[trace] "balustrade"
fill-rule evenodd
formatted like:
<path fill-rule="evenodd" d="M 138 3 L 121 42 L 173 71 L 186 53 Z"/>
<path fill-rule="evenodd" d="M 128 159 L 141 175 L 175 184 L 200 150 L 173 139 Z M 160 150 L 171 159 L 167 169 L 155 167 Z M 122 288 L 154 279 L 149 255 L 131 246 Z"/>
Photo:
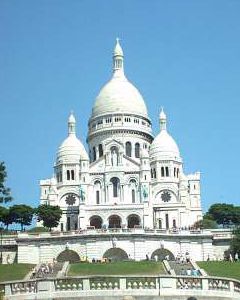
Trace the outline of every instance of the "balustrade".
<path fill-rule="evenodd" d="M 57 291 L 74 290 L 83 290 L 83 280 L 80 278 L 68 278 L 66 279 L 58 279 L 54 281 L 55 289 Z"/>
<path fill-rule="evenodd" d="M 178 288 L 176 289 L 202 289 L 202 279 L 200 278 L 195 277 L 193 278 L 186 277 L 182 278 L 178 278 L 176 287 Z"/>
<path fill-rule="evenodd" d="M 137 277 L 133 278 L 127 278 L 126 283 L 126 289 L 156 289 L 156 282 L 157 278 L 150 278 Z"/>
<path fill-rule="evenodd" d="M 103 277 L 95 278 L 90 278 L 90 289 L 93 290 L 115 290 L 120 289 L 120 280 L 119 278 Z"/>
<path fill-rule="evenodd" d="M 12 283 L 11 286 L 11 291 L 12 295 L 21 294 L 36 293 L 37 291 L 37 281 L 30 281 L 26 282 L 20 282 Z"/>
<path fill-rule="evenodd" d="M 230 290 L 230 284 L 229 280 L 215 279 L 209 279 L 208 282 L 208 286 L 209 290 Z"/>
<path fill-rule="evenodd" d="M 113 276 L 99 276 L 95 277 L 67 277 L 55 279 L 48 278 L 25 281 L 18 281 L 2 284 L 0 286 L 0 294 L 5 292 L 6 299 L 12 300 L 11 296 L 15 297 L 21 295 L 22 299 L 30 299 L 35 294 L 40 295 L 43 291 L 52 295 L 48 297 L 54 298 L 55 293 L 64 292 L 62 297 L 66 297 L 66 293 L 70 292 L 80 297 L 87 294 L 97 296 L 103 295 L 104 290 L 105 291 L 104 295 L 116 291 L 118 295 L 126 293 L 126 291 L 134 293 L 134 295 L 143 295 L 163 294 L 161 295 L 172 293 L 174 295 L 179 295 L 181 289 L 181 294 L 188 290 L 197 295 L 204 295 L 202 294 L 209 295 L 209 299 L 214 296 L 215 292 L 221 293 L 224 297 L 228 295 L 229 299 L 240 299 L 240 281 L 222 278 L 209 277 L 175 276 L 147 276 L 127 276 L 123 277 Z"/>

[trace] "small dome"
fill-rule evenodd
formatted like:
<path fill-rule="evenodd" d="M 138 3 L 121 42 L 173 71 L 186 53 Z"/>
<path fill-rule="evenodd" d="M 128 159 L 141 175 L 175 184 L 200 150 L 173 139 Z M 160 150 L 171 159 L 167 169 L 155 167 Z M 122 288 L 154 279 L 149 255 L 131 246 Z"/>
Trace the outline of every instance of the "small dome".
<path fill-rule="evenodd" d="M 167 118 L 162 108 L 159 118 L 160 116 L 160 132 L 155 138 L 152 143 L 150 147 L 150 156 L 153 158 L 157 158 L 161 159 L 162 158 L 167 159 L 165 158 L 174 159 L 180 159 L 180 154 L 179 149 L 175 141 L 172 137 L 167 131 Z"/>
<path fill-rule="evenodd" d="M 88 160 L 88 155 L 83 145 L 75 135 L 69 135 L 63 142 L 59 148 L 57 155 L 57 160 L 60 161 L 78 161 L 78 162 L 83 159 L 84 160 Z"/>
<path fill-rule="evenodd" d="M 96 99 L 92 112 L 92 117 L 94 117 L 110 113 L 130 113 L 146 117 L 148 117 L 147 109 L 143 99 L 136 87 L 129 82 L 125 76 L 119 77 L 113 77 L 101 90 L 99 94 Z"/>
<path fill-rule="evenodd" d="M 166 156 L 175 157 L 180 158 L 180 154 L 179 149 L 176 143 L 172 137 L 166 130 L 162 130 L 156 137 L 153 141 L 150 147 L 150 156 L 154 157 L 159 156 L 157 157 Z"/>
<path fill-rule="evenodd" d="M 77 163 L 81 160 L 89 160 L 88 155 L 83 145 L 80 141 L 76 136 L 76 129 L 75 125 L 76 121 L 74 116 L 73 113 L 71 113 L 68 120 L 68 136 L 63 142 L 59 148 L 58 150 L 57 157 L 57 161 L 73 162 Z"/>

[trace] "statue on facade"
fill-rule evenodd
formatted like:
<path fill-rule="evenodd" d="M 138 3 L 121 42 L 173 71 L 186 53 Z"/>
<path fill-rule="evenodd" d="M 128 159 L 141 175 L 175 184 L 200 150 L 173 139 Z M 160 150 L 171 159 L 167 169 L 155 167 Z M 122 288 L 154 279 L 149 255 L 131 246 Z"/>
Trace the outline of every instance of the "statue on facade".
<path fill-rule="evenodd" d="M 118 164 L 118 155 L 115 149 L 114 149 L 111 154 L 111 160 L 112 166 L 117 166 Z"/>

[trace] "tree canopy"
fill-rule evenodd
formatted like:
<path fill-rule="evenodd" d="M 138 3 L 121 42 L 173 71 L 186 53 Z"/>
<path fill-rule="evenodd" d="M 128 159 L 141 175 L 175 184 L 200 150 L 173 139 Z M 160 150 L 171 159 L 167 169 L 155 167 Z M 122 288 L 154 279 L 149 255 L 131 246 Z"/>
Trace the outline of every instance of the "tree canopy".
<path fill-rule="evenodd" d="M 233 232 L 233 237 L 230 243 L 230 247 L 228 251 L 233 255 L 234 258 L 235 254 L 238 254 L 239 258 L 240 256 L 240 229 L 238 229 Z"/>
<path fill-rule="evenodd" d="M 30 225 L 32 221 L 34 210 L 33 208 L 27 205 L 14 205 L 9 208 L 9 213 L 12 218 L 13 223 L 17 223 L 21 224 L 21 230 L 23 230 L 25 224 L 26 225 Z"/>
<path fill-rule="evenodd" d="M 216 221 L 207 214 L 206 213 L 203 217 L 203 219 L 196 222 L 194 225 L 196 228 L 207 229 L 216 229 L 218 226 Z"/>
<path fill-rule="evenodd" d="M 212 204 L 208 211 L 208 216 L 214 220 L 219 224 L 223 225 L 223 226 L 231 224 L 238 225 L 240 224 L 240 206 L 235 206 L 232 204 L 221 203 Z"/>
<path fill-rule="evenodd" d="M 12 201 L 12 198 L 10 188 L 6 187 L 5 184 L 5 183 L 7 176 L 6 168 L 4 162 L 0 162 L 0 203 L 6 203 Z"/>
<path fill-rule="evenodd" d="M 51 229 L 58 226 L 60 220 L 62 215 L 62 211 L 59 206 L 53 206 L 45 204 L 41 205 L 36 209 L 36 211 L 38 221 L 42 221 L 43 222 L 43 226 L 49 228 L 50 232 L 51 230 Z"/>

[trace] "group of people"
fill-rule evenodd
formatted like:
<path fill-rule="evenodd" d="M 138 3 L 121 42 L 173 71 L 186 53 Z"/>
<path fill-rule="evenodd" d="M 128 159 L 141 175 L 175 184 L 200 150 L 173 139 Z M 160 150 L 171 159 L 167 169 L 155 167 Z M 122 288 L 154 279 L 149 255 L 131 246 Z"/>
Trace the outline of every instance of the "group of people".
<path fill-rule="evenodd" d="M 86 256 L 81 256 L 80 258 L 80 262 L 96 263 L 110 263 L 111 261 L 111 259 L 109 258 L 103 257 L 100 259 L 90 258 Z"/>
<path fill-rule="evenodd" d="M 186 252 L 184 256 L 182 253 L 178 253 L 175 260 L 176 260 L 176 263 L 180 264 L 189 263 L 191 262 L 191 258 L 189 252 Z"/>
<path fill-rule="evenodd" d="M 186 269 L 181 269 L 180 274 L 180 275 L 187 276 L 200 276 L 201 274 L 201 272 L 200 271 L 193 268 L 187 268 L 189 269 L 184 270 Z"/>
<path fill-rule="evenodd" d="M 38 268 L 34 267 L 32 271 L 32 276 L 30 277 L 35 278 L 43 278 L 50 275 L 51 274 L 53 274 L 54 268 L 54 263 L 42 263 Z"/>
<path fill-rule="evenodd" d="M 210 257 L 208 254 L 207 261 L 224 261 L 222 260 L 233 262 L 238 262 L 240 259 L 239 255 L 238 254 L 238 253 L 233 254 L 228 251 L 226 251 L 224 255 L 224 256 L 213 255 L 210 259 Z"/>

